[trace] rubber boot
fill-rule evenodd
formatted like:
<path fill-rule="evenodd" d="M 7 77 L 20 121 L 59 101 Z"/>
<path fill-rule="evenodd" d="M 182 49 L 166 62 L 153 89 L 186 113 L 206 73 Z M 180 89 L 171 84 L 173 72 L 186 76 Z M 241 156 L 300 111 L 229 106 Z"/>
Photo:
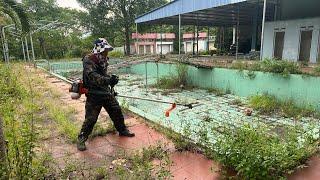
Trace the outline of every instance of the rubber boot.
<path fill-rule="evenodd" d="M 126 129 L 123 131 L 119 132 L 119 136 L 132 137 L 136 136 L 134 135 L 136 134 L 132 133 L 127 129 Z"/>
<path fill-rule="evenodd" d="M 80 151 L 85 151 L 86 149 L 86 145 L 85 144 L 86 140 L 87 139 L 81 136 L 79 136 L 78 139 L 77 145 L 77 149 Z"/>

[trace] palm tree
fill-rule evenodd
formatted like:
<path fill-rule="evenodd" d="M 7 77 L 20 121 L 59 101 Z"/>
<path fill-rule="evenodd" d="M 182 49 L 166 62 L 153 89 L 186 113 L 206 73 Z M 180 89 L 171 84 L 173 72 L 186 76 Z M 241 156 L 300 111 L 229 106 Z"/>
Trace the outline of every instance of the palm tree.
<path fill-rule="evenodd" d="M 0 15 L 5 16 L 9 16 L 16 25 L 16 26 L 20 27 L 23 33 L 25 33 L 29 32 L 30 28 L 29 20 L 27 15 L 21 4 L 16 2 L 15 0 L 0 0 Z M 0 161 L 2 161 L 2 159 L 6 157 L 6 153 L 5 140 L 3 133 L 3 124 L 1 116 L 0 118 Z M 0 21 L 3 21 L 3 19 L 1 16 Z"/>
<path fill-rule="evenodd" d="M 21 29 L 23 32 L 27 32 L 30 30 L 30 26 L 29 21 L 27 14 L 24 9 L 21 3 L 18 3 L 14 0 L 0 0 L 0 15 L 5 15 L 9 16 L 18 27 L 21 27 Z"/>

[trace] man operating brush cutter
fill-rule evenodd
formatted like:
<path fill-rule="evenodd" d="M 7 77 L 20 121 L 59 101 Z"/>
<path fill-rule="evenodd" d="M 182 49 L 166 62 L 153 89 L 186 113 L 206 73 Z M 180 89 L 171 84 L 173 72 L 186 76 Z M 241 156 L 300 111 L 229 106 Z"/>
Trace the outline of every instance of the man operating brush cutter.
<path fill-rule="evenodd" d="M 96 123 L 102 107 L 107 111 L 114 125 L 120 136 L 132 137 L 136 135 L 132 133 L 127 129 L 124 123 L 124 117 L 120 106 L 114 95 L 111 91 L 111 87 L 117 85 L 119 80 L 117 76 L 107 74 L 108 60 L 108 52 L 112 51 L 113 47 L 109 45 L 106 39 L 100 38 L 95 41 L 93 50 L 91 54 L 89 54 L 83 58 L 83 84 L 84 88 L 88 90 L 86 93 L 87 98 L 85 108 L 85 120 L 82 126 L 82 128 L 78 137 L 78 141 L 77 146 L 78 150 L 83 151 L 87 149 L 85 143 L 92 131 L 94 126 Z"/>

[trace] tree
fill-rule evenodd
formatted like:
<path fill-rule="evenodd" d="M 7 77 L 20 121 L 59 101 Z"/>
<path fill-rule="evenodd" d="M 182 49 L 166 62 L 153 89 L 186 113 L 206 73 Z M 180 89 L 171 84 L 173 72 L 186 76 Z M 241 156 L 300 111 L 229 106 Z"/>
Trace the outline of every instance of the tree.
<path fill-rule="evenodd" d="M 134 21 L 137 16 L 149 11 L 166 3 L 166 0 L 93 0 L 77 0 L 81 5 L 88 9 L 89 13 L 90 21 L 90 28 L 94 35 L 104 36 L 111 40 L 111 42 L 115 42 L 116 37 L 120 35 L 124 41 L 126 48 L 126 54 L 129 55 L 130 53 L 131 34 L 134 30 Z M 117 40 L 122 39 L 118 38 Z"/>
<path fill-rule="evenodd" d="M 29 19 L 22 5 L 23 4 L 18 3 L 14 0 L 0 0 L 0 14 L 4 15 L 5 16 L 9 16 L 14 23 L 21 28 L 23 32 L 27 32 L 30 30 Z"/>
<path fill-rule="evenodd" d="M 30 29 L 29 21 L 28 17 L 23 8 L 21 4 L 13 0 L 0 0 L 0 14 L 9 16 L 14 22 L 16 25 L 21 27 L 23 33 L 24 32 L 28 32 Z M 5 139 L 3 131 L 3 124 L 1 116 L 0 119 L 0 158 L 1 162 L 3 162 L 2 159 L 6 157 L 6 146 Z"/>

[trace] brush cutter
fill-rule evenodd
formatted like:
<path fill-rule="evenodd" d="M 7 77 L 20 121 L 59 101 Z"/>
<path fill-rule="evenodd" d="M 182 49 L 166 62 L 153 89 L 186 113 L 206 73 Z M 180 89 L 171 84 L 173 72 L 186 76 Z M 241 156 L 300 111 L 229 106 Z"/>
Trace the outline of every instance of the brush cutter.
<path fill-rule="evenodd" d="M 165 111 L 165 116 L 168 117 L 169 117 L 171 112 L 178 106 L 182 106 L 186 108 L 181 110 L 182 111 L 189 109 L 193 109 L 195 107 L 200 106 L 200 104 L 198 102 L 186 104 L 182 103 L 178 103 L 165 101 L 152 99 L 139 97 L 129 96 L 124 95 L 120 95 L 114 91 L 114 87 L 111 87 L 111 94 L 122 98 L 133 99 L 146 101 L 158 103 L 169 104 L 171 105 L 171 107 Z M 70 88 L 69 91 L 71 94 L 71 98 L 75 100 L 80 98 L 82 94 L 87 94 L 90 92 L 84 86 L 82 80 L 80 80 L 72 83 Z"/>

